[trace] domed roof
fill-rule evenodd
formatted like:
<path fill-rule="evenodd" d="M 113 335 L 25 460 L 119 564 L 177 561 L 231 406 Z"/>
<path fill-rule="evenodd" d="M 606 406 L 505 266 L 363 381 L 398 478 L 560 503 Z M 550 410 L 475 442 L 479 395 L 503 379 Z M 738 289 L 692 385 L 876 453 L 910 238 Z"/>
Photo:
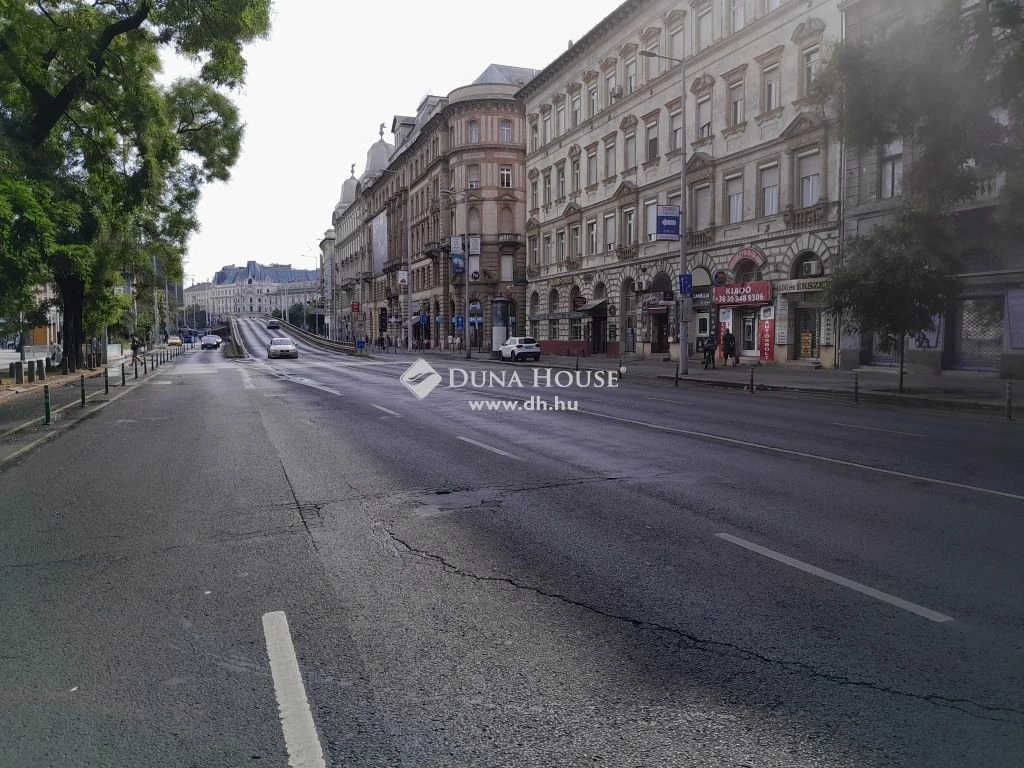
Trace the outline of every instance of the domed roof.
<path fill-rule="evenodd" d="M 356 195 L 356 190 L 358 182 L 354 174 L 355 164 L 351 164 L 351 176 L 343 182 L 339 202 L 339 206 L 346 206 L 354 202 Z"/>
<path fill-rule="evenodd" d="M 394 146 L 383 139 L 384 129 L 384 124 L 380 123 L 380 139 L 370 147 L 367 153 L 367 159 L 365 169 L 365 173 L 378 173 L 387 168 Z"/>

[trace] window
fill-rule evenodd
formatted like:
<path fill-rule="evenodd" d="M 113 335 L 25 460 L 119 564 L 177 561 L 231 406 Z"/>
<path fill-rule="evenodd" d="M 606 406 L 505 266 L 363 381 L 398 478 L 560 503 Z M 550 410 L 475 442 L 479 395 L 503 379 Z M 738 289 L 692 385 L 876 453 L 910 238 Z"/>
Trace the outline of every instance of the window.
<path fill-rule="evenodd" d="M 669 31 L 669 51 L 668 56 L 673 59 L 682 60 L 684 57 L 684 28 L 680 27 Z M 679 66 L 679 62 L 673 62 L 672 67 Z"/>
<path fill-rule="evenodd" d="M 635 219 L 635 210 L 631 208 L 623 211 L 623 226 L 622 245 L 631 245 L 636 242 Z"/>
<path fill-rule="evenodd" d="M 655 241 L 657 232 L 657 200 L 649 200 L 644 202 L 644 215 L 646 231 L 646 237 L 647 241 Z"/>
<path fill-rule="evenodd" d="M 589 220 L 586 225 L 587 229 L 587 250 L 588 254 L 592 255 L 597 253 L 597 220 Z"/>
<path fill-rule="evenodd" d="M 581 231 L 579 225 L 573 225 L 570 229 L 569 257 L 574 259 L 579 257 L 581 254 L 580 248 L 581 244 L 580 239 Z"/>
<path fill-rule="evenodd" d="M 515 258 L 514 254 L 504 254 L 501 256 L 500 267 L 500 280 L 503 282 L 513 282 L 514 278 L 514 270 Z"/>
<path fill-rule="evenodd" d="M 624 66 L 625 84 L 625 93 L 630 94 L 636 90 L 637 84 L 637 63 L 635 58 L 631 58 L 625 62 Z"/>
<path fill-rule="evenodd" d="M 571 105 L 571 127 L 574 128 L 578 126 L 582 119 L 582 105 L 581 94 L 579 92 L 572 94 Z"/>
<path fill-rule="evenodd" d="M 551 203 L 552 199 L 552 180 L 550 170 L 543 173 L 544 197 L 543 203 L 547 205 Z"/>
<path fill-rule="evenodd" d="M 816 46 L 803 51 L 802 57 L 802 81 L 801 86 L 802 96 L 806 97 L 810 94 L 810 89 L 818 73 L 820 64 L 820 48 Z"/>
<path fill-rule="evenodd" d="M 557 170 L 557 198 L 559 199 L 564 198 L 566 193 L 565 184 L 565 171 L 564 166 L 559 166 Z"/>
<path fill-rule="evenodd" d="M 779 214 L 779 168 L 777 163 L 769 166 L 765 166 L 760 169 L 760 196 L 761 216 L 767 216 Z"/>
<path fill-rule="evenodd" d="M 605 103 L 610 106 L 615 96 L 616 80 L 616 76 L 614 72 L 611 72 L 606 75 L 605 82 Z"/>
<path fill-rule="evenodd" d="M 745 8 L 746 0 L 732 0 L 731 19 L 731 29 L 733 33 L 740 31 L 745 24 Z"/>
<path fill-rule="evenodd" d="M 735 270 L 736 282 L 749 282 L 761 280 L 763 276 L 761 268 L 751 259 L 744 259 L 737 264 Z"/>
<path fill-rule="evenodd" d="M 565 133 L 566 128 L 565 117 L 565 108 L 564 103 L 558 105 L 556 112 L 555 123 L 555 137 L 559 136 Z"/>
<path fill-rule="evenodd" d="M 616 173 L 615 148 L 616 150 L 615 143 L 611 142 L 605 146 L 605 177 L 608 178 L 614 177 Z"/>
<path fill-rule="evenodd" d="M 572 191 L 579 191 L 581 182 L 581 165 L 579 157 L 572 159 L 571 173 L 572 175 Z"/>
<path fill-rule="evenodd" d="M 702 50 L 708 47 L 712 42 L 712 10 L 710 5 L 707 5 L 697 13 L 697 22 L 696 26 L 697 42 L 697 49 Z"/>
<path fill-rule="evenodd" d="M 566 234 L 564 230 L 558 230 L 556 233 L 555 244 L 555 254 L 557 263 L 562 263 L 565 259 Z"/>
<path fill-rule="evenodd" d="M 468 126 L 468 139 L 469 143 L 479 143 L 480 139 L 479 132 L 479 123 L 476 121 L 469 121 Z"/>
<path fill-rule="evenodd" d="M 480 180 L 480 166 L 476 164 L 467 165 L 467 188 L 474 189 L 480 188 L 481 183 Z"/>
<path fill-rule="evenodd" d="M 539 127 L 534 123 L 531 127 L 531 151 L 537 151 L 539 144 Z"/>
<path fill-rule="evenodd" d="M 550 112 L 548 112 L 544 115 L 543 122 L 543 141 L 545 144 L 551 141 L 553 137 L 552 130 L 552 117 Z"/>
<path fill-rule="evenodd" d="M 820 196 L 820 157 L 818 152 L 798 157 L 798 168 L 800 196 L 800 207 L 808 207 L 816 204 Z"/>
<path fill-rule="evenodd" d="M 729 86 L 729 126 L 736 126 L 740 125 L 745 121 L 744 102 L 744 83 L 740 81 Z"/>
<path fill-rule="evenodd" d="M 616 235 L 615 226 L 615 214 L 606 214 L 603 222 L 604 230 L 603 234 L 605 246 L 608 251 L 613 250 L 615 246 L 615 239 Z"/>
<path fill-rule="evenodd" d="M 500 166 L 499 171 L 499 186 L 503 188 L 512 188 L 513 185 L 512 180 L 512 166 Z"/>
<path fill-rule="evenodd" d="M 550 234 L 544 236 L 543 241 L 543 251 L 542 255 L 543 259 L 543 264 L 552 264 L 552 239 Z"/>
<path fill-rule="evenodd" d="M 762 112 L 769 112 L 781 106 L 780 77 L 780 65 L 776 63 L 764 69 L 762 75 L 762 91 L 763 95 Z"/>
<path fill-rule="evenodd" d="M 710 186 L 706 185 L 693 190 L 695 221 L 695 231 L 701 231 L 707 229 L 710 225 Z"/>
<path fill-rule="evenodd" d="M 529 262 L 531 266 L 536 266 L 538 263 L 538 247 L 539 239 L 536 235 L 529 238 Z"/>
<path fill-rule="evenodd" d="M 886 199 L 902 196 L 903 154 L 903 144 L 902 139 L 895 139 L 883 148 L 881 163 L 881 180 L 880 197 Z"/>
<path fill-rule="evenodd" d="M 647 82 L 652 81 L 658 77 L 660 73 L 660 59 L 656 57 L 660 53 L 658 44 L 654 43 L 645 49 L 654 56 L 645 57 L 646 77 Z"/>
<path fill-rule="evenodd" d="M 726 180 L 727 212 L 727 220 L 730 224 L 742 222 L 743 218 L 743 181 L 742 176 L 734 176 Z"/>
<path fill-rule="evenodd" d="M 513 135 L 512 122 L 509 120 L 503 120 L 500 122 L 499 133 L 499 141 L 502 143 L 512 143 L 513 139 Z"/>
<path fill-rule="evenodd" d="M 598 182 L 598 171 L 597 154 L 596 149 L 589 149 L 587 153 L 587 181 L 588 185 L 595 184 Z"/>
<path fill-rule="evenodd" d="M 531 208 L 535 208 L 539 207 L 538 192 L 538 182 L 532 179 L 530 187 L 530 194 Z"/>
<path fill-rule="evenodd" d="M 651 161 L 657 159 L 658 155 L 658 123 L 655 121 L 646 124 L 645 132 L 646 154 L 646 160 Z"/>
<path fill-rule="evenodd" d="M 770 12 L 778 9 L 781 5 L 782 0 L 764 0 L 765 6 L 765 11 Z"/>
<path fill-rule="evenodd" d="M 680 109 L 670 113 L 670 127 L 669 150 L 679 150 L 682 146 L 683 138 L 682 113 Z"/>
<path fill-rule="evenodd" d="M 711 136 L 711 99 L 708 97 L 697 102 L 696 120 L 697 138 L 702 139 Z"/>
<path fill-rule="evenodd" d="M 599 109 L 598 88 L 595 83 L 588 88 L 588 116 L 593 117 L 598 113 Z"/>
<path fill-rule="evenodd" d="M 636 167 L 636 137 L 635 133 L 630 133 L 624 136 L 624 169 L 628 169 Z"/>

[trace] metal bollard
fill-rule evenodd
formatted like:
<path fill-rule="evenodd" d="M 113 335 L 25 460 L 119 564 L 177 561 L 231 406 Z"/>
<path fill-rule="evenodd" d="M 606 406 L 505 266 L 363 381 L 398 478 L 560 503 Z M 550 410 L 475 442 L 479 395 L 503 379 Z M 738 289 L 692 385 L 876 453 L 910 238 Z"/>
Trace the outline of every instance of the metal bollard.
<path fill-rule="evenodd" d="M 109 394 L 109 369 L 105 366 L 103 371 L 104 383 L 104 394 Z"/>
<path fill-rule="evenodd" d="M 80 407 L 86 407 L 86 392 L 85 377 L 83 373 L 80 377 Z"/>
<path fill-rule="evenodd" d="M 577 349 L 576 355 L 575 371 L 579 371 L 579 351 Z"/>
<path fill-rule="evenodd" d="M 855 371 L 854 376 L 854 400 L 855 404 L 859 403 L 859 382 L 858 375 Z"/>
<path fill-rule="evenodd" d="M 35 380 L 35 368 L 34 361 L 27 361 L 27 379 L 29 383 L 33 383 Z"/>
<path fill-rule="evenodd" d="M 1012 381 L 1007 381 L 1006 388 L 1006 416 L 1007 420 L 1012 420 Z"/>
<path fill-rule="evenodd" d="M 49 425 L 51 422 L 51 405 L 49 385 L 44 385 L 44 424 Z"/>
<path fill-rule="evenodd" d="M 9 377 L 14 380 L 16 373 L 16 362 L 9 362 Z"/>
<path fill-rule="evenodd" d="M 755 390 L 754 387 L 754 368 L 752 365 L 750 368 L 750 382 L 749 387 L 752 394 Z"/>
<path fill-rule="evenodd" d="M 23 361 L 16 361 L 15 364 L 14 375 L 16 384 L 24 384 L 24 366 Z"/>
<path fill-rule="evenodd" d="M 64 355 L 61 360 L 60 367 L 60 373 L 63 375 L 67 375 L 69 372 L 70 361 L 68 355 Z"/>
<path fill-rule="evenodd" d="M 143 363 L 143 375 L 147 375 L 148 368 L 147 357 L 145 356 L 144 355 L 142 359 Z"/>
<path fill-rule="evenodd" d="M 44 360 L 36 360 L 37 372 L 37 379 L 41 381 L 45 381 L 47 377 L 46 376 L 46 366 Z"/>
<path fill-rule="evenodd" d="M 68 369 L 69 373 L 73 373 L 77 372 L 77 360 L 74 354 L 68 356 Z"/>

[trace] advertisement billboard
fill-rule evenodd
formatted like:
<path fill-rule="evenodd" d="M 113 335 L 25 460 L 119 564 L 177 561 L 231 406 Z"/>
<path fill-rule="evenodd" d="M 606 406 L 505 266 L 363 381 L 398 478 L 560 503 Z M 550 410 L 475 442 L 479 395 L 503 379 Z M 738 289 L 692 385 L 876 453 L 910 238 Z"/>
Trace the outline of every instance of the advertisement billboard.
<path fill-rule="evenodd" d="M 384 264 L 388 259 L 388 235 L 387 214 L 385 210 L 374 217 L 371 227 L 371 231 L 373 258 L 373 270 L 374 274 L 381 274 L 383 271 Z"/>

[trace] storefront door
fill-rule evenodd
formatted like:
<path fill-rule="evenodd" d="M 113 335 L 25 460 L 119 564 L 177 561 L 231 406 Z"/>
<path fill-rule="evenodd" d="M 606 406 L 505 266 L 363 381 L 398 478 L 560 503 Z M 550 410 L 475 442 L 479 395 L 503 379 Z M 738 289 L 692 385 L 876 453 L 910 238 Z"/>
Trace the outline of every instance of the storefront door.
<path fill-rule="evenodd" d="M 740 339 L 740 350 L 742 355 L 747 356 L 755 356 L 758 354 L 757 339 L 757 312 L 754 310 L 744 310 L 741 316 L 741 327 L 742 333 Z"/>
<path fill-rule="evenodd" d="M 796 313 L 796 342 L 795 357 L 799 359 L 818 359 L 820 354 L 819 345 L 820 311 L 816 308 L 797 308 Z"/>
<path fill-rule="evenodd" d="M 651 324 L 652 328 L 651 343 L 651 349 L 652 353 L 669 353 L 668 332 L 668 315 L 666 311 L 660 313 L 651 315 Z"/>

